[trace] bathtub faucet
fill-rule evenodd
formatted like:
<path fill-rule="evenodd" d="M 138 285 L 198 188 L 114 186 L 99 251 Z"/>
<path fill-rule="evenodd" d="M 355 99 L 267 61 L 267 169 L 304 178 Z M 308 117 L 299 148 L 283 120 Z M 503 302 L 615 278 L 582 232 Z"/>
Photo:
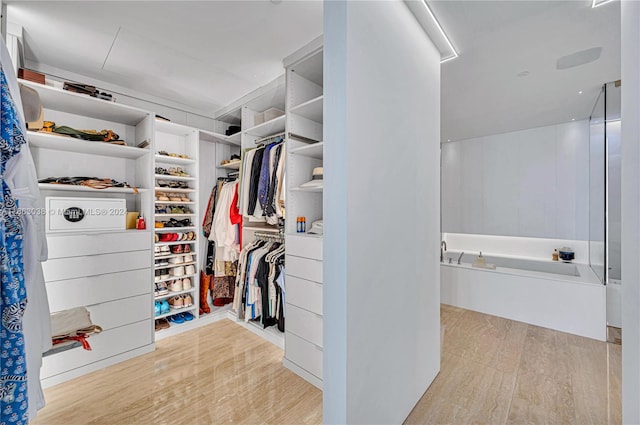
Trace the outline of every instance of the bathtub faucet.
<path fill-rule="evenodd" d="M 440 261 L 441 263 L 444 262 L 444 251 L 445 253 L 447 249 L 447 245 L 445 241 L 441 241 L 441 250 Z"/>
<path fill-rule="evenodd" d="M 458 257 L 457 264 L 460 265 L 461 263 L 461 259 L 464 254 L 464 252 L 461 252 L 460 256 Z"/>

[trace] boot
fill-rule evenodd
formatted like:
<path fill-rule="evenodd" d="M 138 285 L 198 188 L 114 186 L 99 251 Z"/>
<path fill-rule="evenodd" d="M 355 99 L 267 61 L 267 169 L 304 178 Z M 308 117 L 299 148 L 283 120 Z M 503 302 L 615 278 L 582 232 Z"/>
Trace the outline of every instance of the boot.
<path fill-rule="evenodd" d="M 201 271 L 200 279 L 200 283 L 199 310 L 200 314 L 208 314 L 211 312 L 210 307 L 207 300 L 210 284 L 211 279 L 212 281 L 212 276 L 208 275 Z"/>

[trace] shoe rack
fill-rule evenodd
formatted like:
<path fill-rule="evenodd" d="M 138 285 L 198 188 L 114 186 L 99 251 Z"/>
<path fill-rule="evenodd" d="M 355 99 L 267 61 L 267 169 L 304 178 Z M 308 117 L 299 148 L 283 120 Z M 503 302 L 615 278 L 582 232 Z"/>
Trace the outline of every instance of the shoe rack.
<path fill-rule="evenodd" d="M 156 320 L 164 319 L 162 328 L 157 330 L 156 334 L 191 321 L 198 318 L 199 252 L 198 248 L 200 233 L 198 178 L 199 172 L 198 154 L 199 134 L 197 129 L 161 120 L 155 120 L 154 158 L 154 214 L 149 223 L 154 233 L 154 274 L 152 284 L 153 294 L 153 316 Z"/>

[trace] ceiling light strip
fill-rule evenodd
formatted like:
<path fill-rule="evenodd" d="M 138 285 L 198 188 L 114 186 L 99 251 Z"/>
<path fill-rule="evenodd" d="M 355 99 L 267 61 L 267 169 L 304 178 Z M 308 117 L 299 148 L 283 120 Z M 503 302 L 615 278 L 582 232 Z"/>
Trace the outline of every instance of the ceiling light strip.
<path fill-rule="evenodd" d="M 592 8 L 595 8 L 604 5 L 613 1 L 615 0 L 593 0 L 592 3 Z"/>
<path fill-rule="evenodd" d="M 440 63 L 444 63 L 450 60 L 457 58 L 459 55 L 440 24 L 435 16 L 429 7 L 426 0 L 421 0 L 428 13 L 438 29 L 440 33 L 453 53 L 453 55 L 441 60 Z M 612 0 L 606 0 L 609 1 L 614 1 Z"/>

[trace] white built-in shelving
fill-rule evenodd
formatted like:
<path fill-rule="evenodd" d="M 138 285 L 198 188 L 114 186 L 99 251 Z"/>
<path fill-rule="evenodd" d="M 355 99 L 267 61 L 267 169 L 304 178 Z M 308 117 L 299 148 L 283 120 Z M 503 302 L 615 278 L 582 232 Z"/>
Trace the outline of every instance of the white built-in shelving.
<path fill-rule="evenodd" d="M 80 153 L 101 156 L 129 159 L 137 159 L 149 153 L 149 149 L 117 145 L 108 143 L 82 140 L 70 137 L 61 136 L 54 133 L 49 133 L 30 131 L 27 133 L 30 146 L 40 148 L 59 151 Z"/>

